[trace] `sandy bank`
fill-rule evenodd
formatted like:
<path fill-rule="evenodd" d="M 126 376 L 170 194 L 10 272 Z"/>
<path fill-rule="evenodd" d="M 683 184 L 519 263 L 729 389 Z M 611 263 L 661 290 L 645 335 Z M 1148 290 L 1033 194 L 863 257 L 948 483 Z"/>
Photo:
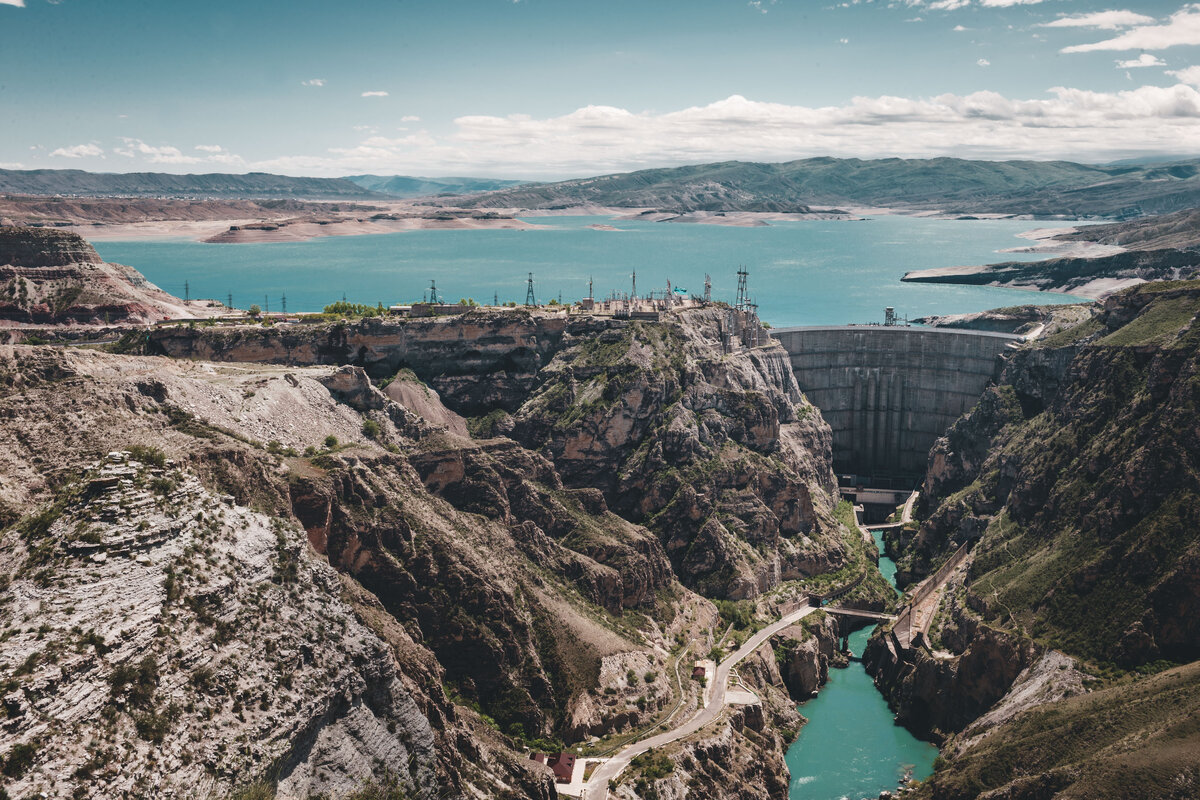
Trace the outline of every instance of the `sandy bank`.
<path fill-rule="evenodd" d="M 1059 240 L 1058 237 L 1078 231 L 1077 227 L 1060 227 L 1058 228 L 1040 228 L 1016 234 L 1018 238 L 1034 241 L 1037 244 L 1004 249 L 997 252 L 1004 253 L 1034 253 L 1073 258 L 1091 258 L 1111 255 L 1126 251 L 1124 247 L 1085 241 Z"/>
<path fill-rule="evenodd" d="M 133 223 L 79 225 L 68 228 L 90 240 L 123 240 L 153 238 L 184 239 L 214 243 L 263 243 L 300 241 L 321 237 L 395 233 L 421 230 L 528 229 L 543 227 L 516 219 L 489 219 L 463 218 L 443 219 L 416 217 L 373 219 L 351 218 L 322 220 L 270 221 L 247 219 L 193 221 L 167 220 Z"/>

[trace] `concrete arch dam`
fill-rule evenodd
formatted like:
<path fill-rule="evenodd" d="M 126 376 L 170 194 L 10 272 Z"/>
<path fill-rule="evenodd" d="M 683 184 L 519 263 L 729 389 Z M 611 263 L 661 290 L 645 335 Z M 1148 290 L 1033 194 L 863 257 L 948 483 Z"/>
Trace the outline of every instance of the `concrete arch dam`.
<path fill-rule="evenodd" d="M 834 465 L 839 474 L 861 476 L 868 483 L 880 484 L 885 477 L 911 482 L 924 474 L 931 445 L 955 420 L 974 405 L 997 372 L 997 357 L 1023 338 L 1013 334 L 901 326 L 834 326 L 773 329 L 771 333 L 787 350 L 799 386 L 822 413 L 833 430 Z"/>

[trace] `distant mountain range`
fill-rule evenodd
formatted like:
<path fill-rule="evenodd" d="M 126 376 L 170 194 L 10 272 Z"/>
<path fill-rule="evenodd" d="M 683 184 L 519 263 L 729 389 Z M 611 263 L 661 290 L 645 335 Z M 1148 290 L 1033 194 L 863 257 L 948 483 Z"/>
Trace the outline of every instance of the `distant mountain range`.
<path fill-rule="evenodd" d="M 348 176 L 344 179 L 371 191 L 402 198 L 406 198 L 446 194 L 473 194 L 529 184 L 525 181 L 462 177 L 441 177 L 381 176 L 368 174 Z"/>
<path fill-rule="evenodd" d="M 1200 159 L 1167 164 L 1153 163 L 1096 166 L 1062 161 L 975 161 L 951 158 L 862 160 L 856 159 L 814 158 L 783 163 L 728 162 L 640 171 L 518 187 L 491 192 L 455 204 L 472 207 L 546 209 L 588 205 L 690 211 L 740 211 L 801 209 L 805 206 L 881 206 L 935 210 L 962 215 L 993 213 L 1047 217 L 1138 217 L 1200 206 Z"/>
<path fill-rule="evenodd" d="M 477 208 L 559 209 L 586 206 L 651 209 L 675 212 L 806 212 L 811 207 L 875 206 L 937 211 L 953 215 L 997 214 L 1068 218 L 1102 217 L 1128 219 L 1200 207 L 1200 159 L 1161 163 L 1091 165 L 1061 161 L 975 161 L 951 158 L 877 160 L 815 158 L 783 163 L 729 162 L 645 170 L 542 184 L 489 178 L 356 175 L 338 179 L 293 177 L 263 173 L 178 175 L 162 173 L 92 173 L 76 170 L 0 170 L 0 194 L 242 199 L 378 200 L 443 196 L 442 205 Z"/>
<path fill-rule="evenodd" d="M 278 198 L 336 200 L 381 200 L 387 197 L 345 179 L 292 177 L 265 173 L 233 174 L 216 173 L 179 175 L 164 173 L 94 173 L 77 170 L 0 170 L 0 193 L 27 195 L 57 195 L 147 197 L 232 198 L 247 199 Z"/>

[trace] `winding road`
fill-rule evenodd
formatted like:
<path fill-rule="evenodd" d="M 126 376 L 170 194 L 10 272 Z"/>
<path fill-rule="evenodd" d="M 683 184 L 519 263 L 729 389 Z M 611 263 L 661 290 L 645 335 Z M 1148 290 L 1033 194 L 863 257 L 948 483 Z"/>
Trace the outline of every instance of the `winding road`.
<path fill-rule="evenodd" d="M 664 732 L 633 743 L 598 767 L 586 783 L 581 797 L 587 800 L 604 800 L 607 796 L 609 780 L 614 779 L 626 768 L 635 757 L 653 748 L 662 747 L 692 734 L 717 718 L 726 707 L 727 682 L 731 671 L 736 665 L 774 635 L 816 610 L 812 606 L 805 605 L 788 614 L 750 637 L 741 647 L 718 665 L 713 683 L 713 690 L 708 706 L 697 711 L 692 717 L 673 728 Z"/>

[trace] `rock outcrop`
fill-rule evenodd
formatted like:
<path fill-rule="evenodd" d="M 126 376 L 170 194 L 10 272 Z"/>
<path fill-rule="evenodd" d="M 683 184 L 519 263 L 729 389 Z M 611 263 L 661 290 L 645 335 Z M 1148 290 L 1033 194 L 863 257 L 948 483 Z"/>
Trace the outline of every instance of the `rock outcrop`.
<path fill-rule="evenodd" d="M 60 230 L 25 227 L 0 227 L 0 326 L 59 325 L 95 325 L 115 323 L 145 323 L 168 318 L 212 316 L 216 310 L 185 303 L 154 286 L 133 268 L 103 262 L 90 244 L 76 234 Z"/>
<path fill-rule="evenodd" d="M 467 311 L 453 318 L 368 320 L 311 328 L 160 329 L 151 334 L 148 350 L 181 358 L 285 364 L 353 364 L 380 380 L 409 369 L 456 414 L 490 420 L 492 429 L 546 455 L 567 487 L 598 489 L 616 514 L 652 529 L 662 539 L 675 571 L 687 586 L 711 597 L 750 598 L 784 581 L 837 570 L 850 558 L 832 513 L 831 433 L 818 412 L 799 392 L 784 349 L 767 337 L 757 348 L 736 344 L 726 353 L 728 310 L 704 309 L 674 314 L 660 323 L 520 311 Z"/>
<path fill-rule="evenodd" d="M 5 594 L 0 613 L 8 638 L 2 657 L 6 709 L 0 747 L 18 791 L 81 796 L 218 794 L 258 779 L 269 779 L 280 797 L 341 794 L 372 780 L 396 780 L 416 796 L 552 797 L 553 790 L 475 710 L 486 708 L 510 735 L 550 733 L 572 697 L 594 684 L 590 670 L 609 654 L 642 651 L 589 596 L 653 612 L 654 594 L 629 596 L 620 570 L 568 549 L 523 519 L 480 521 L 432 495 L 404 457 L 388 450 L 412 443 L 350 371 L 226 367 L 18 346 L 0 351 L 0 415 L 5 421 L 0 483 Z M 658 540 L 642 530 L 648 555 L 624 542 L 638 531 L 602 512 L 590 524 L 615 542 L 595 556 L 645 562 L 648 579 L 672 583 Z M 588 519 L 597 499 L 582 497 L 572 511 Z M 378 424 L 374 439 L 363 433 L 364 416 Z M 533 515 L 536 496 L 518 506 Z"/>

